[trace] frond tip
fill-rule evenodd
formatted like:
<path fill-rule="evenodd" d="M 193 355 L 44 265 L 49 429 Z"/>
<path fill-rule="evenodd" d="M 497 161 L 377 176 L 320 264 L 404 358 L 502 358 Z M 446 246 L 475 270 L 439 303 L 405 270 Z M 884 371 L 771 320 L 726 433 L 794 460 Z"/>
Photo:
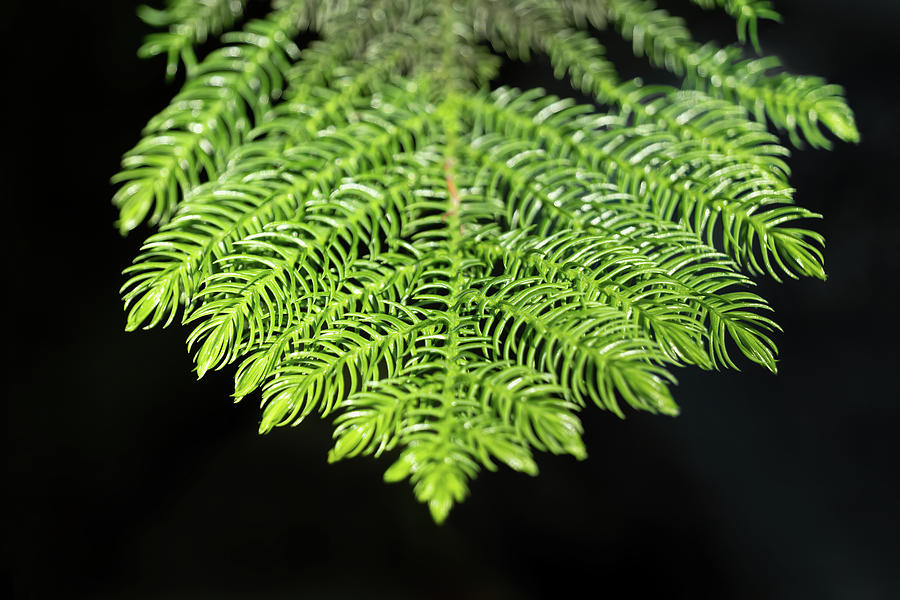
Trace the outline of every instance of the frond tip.
<path fill-rule="evenodd" d="M 170 73 L 183 61 L 188 80 L 170 105 L 152 120 L 114 178 L 122 234 L 146 223 L 160 228 L 146 239 L 122 286 L 129 330 L 184 322 L 198 377 L 236 364 L 233 399 L 261 394 L 260 434 L 315 416 L 333 418 L 334 442 L 327 460 L 392 455 L 384 480 L 408 482 L 439 524 L 467 494 L 478 473 L 504 467 L 536 476 L 538 451 L 586 458 L 580 411 L 591 407 L 624 417 L 629 409 L 676 416 L 674 369 L 689 364 L 705 370 L 738 368 L 748 361 L 776 372 L 778 327 L 765 300 L 752 290 L 752 276 L 825 278 L 822 235 L 811 228 L 820 215 L 795 204 L 786 149 L 766 125 L 785 131 L 795 145 L 830 146 L 830 137 L 857 142 L 858 133 L 840 88 L 817 78 L 786 75 L 772 58 L 744 59 L 738 50 L 694 43 L 683 23 L 646 0 L 467 0 L 450 4 L 415 0 L 277 0 L 267 18 L 249 21 L 240 33 L 226 33 L 244 9 L 241 0 L 171 0 L 166 11 L 142 10 L 145 21 L 170 28 L 141 51 L 168 54 Z M 488 89 L 498 64 L 483 43 L 518 59 L 545 52 L 557 76 L 595 98 L 601 109 L 534 90 Z M 585 30 L 589 24 L 601 30 L 611 23 L 643 56 L 685 77 L 685 90 L 620 80 L 598 41 Z M 756 20 L 778 18 L 764 0 L 694 0 L 703 7 L 720 6 L 738 19 L 739 35 L 757 44 Z M 191 48 L 211 35 L 229 44 L 197 62 Z M 293 40 L 308 28 L 318 40 L 301 51 Z"/>

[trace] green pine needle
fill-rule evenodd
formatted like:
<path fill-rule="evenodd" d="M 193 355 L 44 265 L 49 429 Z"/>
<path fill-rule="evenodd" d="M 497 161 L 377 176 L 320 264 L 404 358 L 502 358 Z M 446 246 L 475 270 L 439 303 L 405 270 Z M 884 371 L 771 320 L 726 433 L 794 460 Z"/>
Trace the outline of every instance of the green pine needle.
<path fill-rule="evenodd" d="M 785 133 L 795 145 L 830 146 L 832 138 L 858 142 L 859 136 L 840 88 L 818 78 L 785 74 L 774 57 L 745 59 L 739 47 L 721 48 L 693 41 L 683 22 L 645 0 L 468 0 L 449 4 L 416 0 L 277 0 L 270 14 L 228 34 L 245 8 L 242 0 L 171 0 L 165 10 L 141 9 L 143 20 L 169 29 L 147 41 L 141 55 L 166 54 L 169 75 L 185 63 L 187 80 L 170 105 L 154 117 L 114 178 L 121 233 L 146 225 L 157 226 L 126 273 L 127 330 L 184 322 L 198 375 L 236 365 L 234 399 L 261 394 L 261 434 L 315 415 L 332 418 L 336 427 L 329 462 L 365 455 L 393 457 L 385 481 L 409 480 L 438 523 L 466 496 L 475 475 L 502 466 L 536 475 L 535 450 L 586 458 L 579 412 L 590 404 L 623 417 L 629 408 L 670 415 L 679 414 L 671 393 L 674 367 L 737 368 L 746 360 L 777 371 L 776 325 L 767 302 L 752 291 L 752 276 L 825 278 L 822 236 L 811 228 L 820 216 L 794 203 L 787 150 L 768 126 Z M 597 100 L 593 107 L 533 90 L 491 89 L 502 54 L 522 60 L 544 53 L 558 76 Z M 588 26 L 632 40 L 635 53 L 684 77 L 684 90 L 621 80 Z M 766 0 L 693 0 L 704 8 L 721 7 L 738 21 L 738 38 L 759 48 L 757 20 L 779 20 Z M 219 34 L 225 46 L 196 61 L 193 47 Z M 307 29 L 319 38 L 301 51 L 294 40 Z"/>

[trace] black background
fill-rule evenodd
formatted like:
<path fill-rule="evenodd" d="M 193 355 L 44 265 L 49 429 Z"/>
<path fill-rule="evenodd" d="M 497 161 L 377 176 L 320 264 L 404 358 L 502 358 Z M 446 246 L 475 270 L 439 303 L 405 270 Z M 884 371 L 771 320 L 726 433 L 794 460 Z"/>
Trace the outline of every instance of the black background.
<path fill-rule="evenodd" d="M 786 24 L 762 27 L 764 51 L 781 56 L 792 72 L 817 74 L 844 85 L 862 131 L 861 145 L 838 145 L 834 152 L 798 150 L 791 161 L 798 202 L 824 215 L 829 281 L 759 282 L 783 326 L 779 376 L 748 365 L 740 374 L 679 370 L 678 419 L 632 414 L 624 422 L 598 410 L 584 411 L 588 461 L 542 455 L 537 479 L 505 471 L 483 474 L 445 525 L 436 528 L 407 485 L 381 482 L 387 462 L 364 459 L 328 466 L 329 424 L 315 421 L 260 437 L 255 432 L 259 412 L 253 401 L 230 403 L 231 371 L 195 381 L 181 328 L 126 334 L 117 289 L 145 231 L 124 239 L 115 232 L 109 178 L 149 117 L 162 108 L 177 88 L 163 84 L 163 61 L 139 61 L 133 52 L 148 29 L 135 18 L 133 1 L 47 2 L 2 4 L 6 149 L 10 156 L 3 162 L 5 318 L 6 374 L 3 497 L 3 585 L 8 597 L 321 598 L 524 598 L 593 597 L 886 599 L 900 597 L 897 362 L 900 96 L 900 1 L 778 0 Z M 678 0 L 665 5 L 690 18 L 699 39 L 734 40 L 733 22 Z M 502 82 L 564 91 L 541 61 L 504 67 Z M 655 81 L 672 80 L 630 57 L 628 44 L 603 36 L 624 77 L 642 74 Z"/>

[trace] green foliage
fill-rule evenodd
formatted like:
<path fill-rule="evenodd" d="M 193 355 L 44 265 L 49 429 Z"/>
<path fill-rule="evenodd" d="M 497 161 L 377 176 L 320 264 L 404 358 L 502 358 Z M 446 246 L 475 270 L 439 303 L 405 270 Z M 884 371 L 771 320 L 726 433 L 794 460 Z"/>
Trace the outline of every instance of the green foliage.
<path fill-rule="evenodd" d="M 535 475 L 534 450 L 586 457 L 578 411 L 591 404 L 623 417 L 625 407 L 670 415 L 679 413 L 670 391 L 673 367 L 737 368 L 743 358 L 776 371 L 775 324 L 766 301 L 752 291 L 751 275 L 824 278 L 821 235 L 808 227 L 819 215 L 794 204 L 785 147 L 766 125 L 785 132 L 795 145 L 829 146 L 828 133 L 845 141 L 859 138 L 840 88 L 813 77 L 787 75 L 772 57 L 745 59 L 740 48 L 695 43 L 682 22 L 644 0 L 470 0 L 444 4 L 419 0 L 279 0 L 269 15 L 221 37 L 225 46 L 196 62 L 192 46 L 232 26 L 244 7 L 242 1 L 177 0 L 164 11 L 143 10 L 144 20 L 170 28 L 144 45 L 143 54 L 167 54 L 170 74 L 181 60 L 187 65 L 185 84 L 169 106 L 152 119 L 116 177 L 120 231 L 158 224 L 126 273 L 127 330 L 181 321 L 192 327 L 188 342 L 199 375 L 236 364 L 234 399 L 262 394 L 261 432 L 302 422 L 308 415 L 334 416 L 335 442 L 328 460 L 398 452 L 384 479 L 409 480 L 438 523 L 465 497 L 476 473 L 500 465 Z M 534 90 L 488 89 L 501 59 L 488 48 L 521 60 L 545 53 L 559 76 L 597 100 L 594 107 Z M 634 51 L 684 77 L 684 90 L 620 80 L 588 26 L 633 40 Z M 740 39 L 757 43 L 757 19 L 778 19 L 767 1 L 694 0 L 703 7 L 721 6 L 738 20 Z M 306 29 L 319 37 L 301 51 L 293 41 Z"/>
<path fill-rule="evenodd" d="M 723 9 L 737 21 L 739 41 L 743 43 L 747 42 L 749 38 L 757 52 L 761 52 L 758 36 L 758 19 L 765 19 L 780 22 L 782 17 L 773 9 L 770 0 L 690 0 L 705 9 L 719 7 Z"/>
<path fill-rule="evenodd" d="M 139 11 L 140 18 L 147 24 L 158 27 L 168 26 L 168 32 L 151 34 L 138 51 L 139 56 L 146 58 L 162 54 L 167 56 L 167 77 L 171 79 L 177 72 L 179 61 L 183 61 L 189 69 L 193 69 L 197 63 L 193 46 L 205 42 L 210 35 L 216 35 L 231 27 L 243 12 L 247 0 L 168 0 L 166 10 L 157 10 L 147 6 L 142 6 Z"/>

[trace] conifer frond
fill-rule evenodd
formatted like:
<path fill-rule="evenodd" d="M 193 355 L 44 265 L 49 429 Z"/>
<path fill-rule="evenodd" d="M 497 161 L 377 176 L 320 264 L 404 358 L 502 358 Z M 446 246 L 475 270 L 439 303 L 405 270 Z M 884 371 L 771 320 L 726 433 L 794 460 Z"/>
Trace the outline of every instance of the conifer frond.
<path fill-rule="evenodd" d="M 145 5 L 139 8 L 138 15 L 147 24 L 158 27 L 168 27 L 168 32 L 150 34 L 138 51 L 139 56 L 145 58 L 165 54 L 167 62 L 166 69 L 167 78 L 171 80 L 177 72 L 179 62 L 183 62 L 190 75 L 197 61 L 194 51 L 194 46 L 205 42 L 209 36 L 217 35 L 230 28 L 242 16 L 247 0 L 168 0 L 165 10 L 157 10 Z"/>
<path fill-rule="evenodd" d="M 497 461 L 519 471 L 534 475 L 538 472 L 530 448 L 585 458 L 580 422 L 575 414 L 576 406 L 566 400 L 566 391 L 546 373 L 504 362 L 472 362 L 462 370 L 449 372 L 440 361 L 418 365 L 395 378 L 380 381 L 368 391 L 355 393 L 348 398 L 345 411 L 336 420 L 336 443 L 329 455 L 330 462 L 362 454 L 378 455 L 402 445 L 406 449 L 385 473 L 386 482 L 410 478 L 420 501 L 427 503 L 435 521 L 443 522 L 454 502 L 462 501 L 468 494 L 468 482 L 483 468 L 495 470 Z"/>
<path fill-rule="evenodd" d="M 505 110 L 497 110 L 490 104 L 483 105 L 482 119 L 473 125 L 522 141 L 519 146 L 502 144 L 494 139 L 489 145 L 498 170 L 519 178 L 527 186 L 534 186 L 537 175 L 553 169 L 567 169 L 574 178 L 580 169 L 592 169 L 602 173 L 602 180 L 616 184 L 618 190 L 632 194 L 643 202 L 645 208 L 662 218 L 682 223 L 713 246 L 722 248 L 753 273 L 767 272 L 776 280 L 781 272 L 791 277 L 808 275 L 825 278 L 821 263 L 821 236 L 811 231 L 783 225 L 802 219 L 817 218 L 816 214 L 792 204 L 792 190 L 779 182 L 757 176 L 755 168 L 706 149 L 696 140 L 678 140 L 666 131 L 651 125 L 628 127 L 619 115 L 591 115 L 565 101 L 545 96 L 538 91 L 518 97 L 501 89 L 495 94 Z M 523 151 L 528 140 L 540 140 L 546 151 Z M 550 215 L 533 206 L 529 214 L 546 217 L 544 231 L 551 225 Z M 503 169 L 504 162 L 514 160 L 516 169 Z M 553 214 L 551 201 L 542 204 Z M 713 240 L 721 235 L 719 247 Z"/>
<path fill-rule="evenodd" d="M 789 151 L 779 144 L 778 138 L 767 131 L 764 125 L 751 119 L 743 108 L 728 101 L 711 97 L 700 91 L 684 91 L 664 86 L 646 86 L 638 79 L 619 84 L 612 66 L 603 56 L 604 50 L 594 39 L 582 32 L 561 30 L 543 43 L 558 78 L 567 76 L 574 87 L 592 95 L 600 102 L 618 106 L 623 117 L 630 117 L 634 124 L 654 123 L 682 138 L 702 141 L 710 150 L 730 156 L 758 167 L 758 175 L 786 181 L 789 169 L 783 158 L 789 156 Z"/>
<path fill-rule="evenodd" d="M 743 43 L 751 41 L 757 53 L 761 53 L 758 37 L 758 19 L 766 19 L 781 23 L 781 17 L 774 9 L 769 0 L 690 0 L 705 9 L 711 9 L 717 6 L 723 9 L 737 21 L 738 38 Z"/>
<path fill-rule="evenodd" d="M 804 140 L 814 147 L 829 148 L 831 143 L 821 130 L 822 125 L 843 141 L 856 142 L 859 138 L 852 112 L 844 101 L 842 88 L 817 77 L 792 75 L 782 71 L 780 61 L 772 56 L 756 59 L 745 59 L 738 47 L 721 48 L 712 43 L 700 44 L 694 41 L 683 21 L 656 7 L 652 0 L 608 0 L 611 19 L 625 38 L 631 40 L 636 54 L 645 55 L 655 64 L 685 77 L 685 85 L 737 103 L 745 107 L 760 122 L 771 121 L 779 130 L 786 130 L 795 146 L 801 146 Z"/>
<path fill-rule="evenodd" d="M 300 52 L 291 39 L 308 23 L 306 0 L 296 0 L 263 20 L 254 20 L 247 24 L 242 32 L 225 35 L 222 40 L 232 44 L 214 52 L 197 65 L 191 78 L 169 106 L 151 120 L 145 128 L 143 139 L 123 157 L 121 170 L 112 180 L 121 186 L 113 199 L 120 211 L 118 226 L 123 233 L 134 229 L 150 214 L 150 224 L 164 223 L 169 219 L 180 199 L 186 196 L 205 179 L 212 179 L 219 173 L 230 150 L 243 141 L 253 122 L 273 100 L 281 95 L 286 71 Z"/>
<path fill-rule="evenodd" d="M 261 232 L 264 223 L 288 219 L 304 208 L 304 197 L 315 203 L 317 194 L 326 193 L 355 170 L 366 165 L 365 161 L 389 158 L 396 149 L 412 144 L 412 138 L 427 136 L 427 121 L 405 108 L 391 114 L 392 121 L 375 111 L 357 114 L 358 121 L 312 140 L 299 139 L 297 145 L 292 142 L 271 143 L 263 142 L 244 144 L 234 166 L 219 182 L 213 182 L 199 189 L 183 204 L 174 220 L 148 239 L 135 263 L 124 272 L 130 276 L 124 287 L 126 307 L 130 307 L 127 329 L 132 330 L 142 325 L 149 318 L 148 327 L 173 322 L 180 304 L 186 304 L 195 294 L 203 274 L 212 272 L 214 262 L 222 259 L 235 242 L 248 235 Z M 316 174 L 306 179 L 300 175 L 311 170 Z"/>
<path fill-rule="evenodd" d="M 260 432 L 299 423 L 314 414 L 335 419 L 335 441 L 328 460 L 396 453 L 384 479 L 407 480 L 440 523 L 482 469 L 509 468 L 536 475 L 535 450 L 586 457 L 578 413 L 592 405 L 623 417 L 627 408 L 675 416 L 673 369 L 689 364 L 706 370 L 739 367 L 744 358 L 775 372 L 777 325 L 765 300 L 752 291 L 751 275 L 824 277 L 821 235 L 807 227 L 816 214 L 794 203 L 786 150 L 766 127 L 767 120 L 819 146 L 829 143 L 815 124 L 823 121 L 838 137 L 853 139 L 852 118 L 837 89 L 791 75 L 768 75 L 770 60 L 743 61 L 736 52 L 695 44 L 680 21 L 646 3 L 629 0 L 476 0 L 438 4 L 421 0 L 277 0 L 270 15 L 221 38 L 230 45 L 198 62 L 177 99 L 149 124 L 142 142 L 126 156 L 116 199 L 123 233 L 146 220 L 161 227 L 147 239 L 122 285 L 129 330 L 184 321 L 198 376 L 235 365 L 234 399 L 261 394 Z M 607 19 L 635 41 L 638 51 L 686 76 L 686 90 L 620 80 L 599 42 L 583 29 L 606 26 Z M 597 99 L 597 107 L 533 90 L 488 89 L 500 62 L 483 42 L 515 59 L 546 53 L 558 76 Z M 755 19 L 768 17 L 766 2 L 721 2 L 755 36 Z M 320 36 L 300 52 L 291 40 L 305 28 Z"/>
<path fill-rule="evenodd" d="M 741 155 L 747 163 L 758 163 L 761 175 L 770 175 L 783 179 L 789 171 L 781 157 L 790 154 L 762 124 L 751 120 L 743 108 L 728 101 L 710 97 L 697 91 L 691 93 L 661 86 L 644 86 L 640 79 L 620 84 L 615 69 L 606 58 L 603 46 L 587 33 L 568 29 L 569 24 L 557 12 L 536 1 L 523 4 L 531 13 L 496 2 L 475 15 L 481 35 L 515 59 L 522 55 L 516 48 L 535 46 L 548 56 L 558 78 L 568 77 L 574 87 L 592 95 L 601 103 L 618 106 L 624 116 L 632 116 L 636 123 L 655 122 L 681 137 L 703 140 L 711 149 L 731 155 Z M 575 22 L 579 21 L 581 3 L 575 2 L 568 7 Z M 589 18 L 599 20 L 597 4 L 589 4 L 596 9 Z"/>

